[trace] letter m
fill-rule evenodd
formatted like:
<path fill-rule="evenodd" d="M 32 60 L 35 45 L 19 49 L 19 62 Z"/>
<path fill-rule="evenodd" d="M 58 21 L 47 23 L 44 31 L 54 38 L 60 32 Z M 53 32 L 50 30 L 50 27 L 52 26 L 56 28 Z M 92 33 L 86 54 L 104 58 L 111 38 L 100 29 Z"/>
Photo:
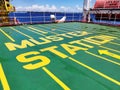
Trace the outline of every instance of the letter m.
<path fill-rule="evenodd" d="M 11 43 L 12 42 L 5 43 L 6 47 L 11 51 L 16 50 L 18 48 L 19 49 L 23 49 L 28 47 L 26 46 L 30 46 L 31 47 L 36 45 L 31 42 L 27 40 L 22 40 L 20 46 L 19 44 Z"/>

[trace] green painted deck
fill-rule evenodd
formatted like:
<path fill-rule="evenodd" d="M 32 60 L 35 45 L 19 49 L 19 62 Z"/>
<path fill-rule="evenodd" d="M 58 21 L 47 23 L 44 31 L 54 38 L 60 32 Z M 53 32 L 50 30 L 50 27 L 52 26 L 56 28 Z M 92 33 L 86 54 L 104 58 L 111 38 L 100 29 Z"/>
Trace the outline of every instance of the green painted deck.
<path fill-rule="evenodd" d="M 4 27 L 0 27 L 0 83 L 0 90 L 120 90 L 120 28 L 116 27 L 104 26 L 94 24 L 78 23 L 75 22 L 73 23 L 47 24 L 27 25 L 20 26 Z"/>

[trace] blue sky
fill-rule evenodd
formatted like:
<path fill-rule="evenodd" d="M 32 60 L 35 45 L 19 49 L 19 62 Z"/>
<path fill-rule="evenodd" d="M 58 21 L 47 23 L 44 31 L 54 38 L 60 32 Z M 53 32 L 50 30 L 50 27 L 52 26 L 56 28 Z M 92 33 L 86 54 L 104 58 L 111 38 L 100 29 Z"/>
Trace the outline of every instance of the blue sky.
<path fill-rule="evenodd" d="M 11 3 L 15 6 L 17 11 L 25 11 L 23 10 L 30 11 L 28 10 L 35 11 L 82 11 L 83 3 L 84 0 L 13 0 Z"/>
<path fill-rule="evenodd" d="M 29 6 L 34 4 L 43 5 L 47 4 L 51 5 L 62 6 L 62 5 L 67 6 L 74 6 L 80 4 L 78 5 L 82 5 L 83 4 L 83 0 L 13 0 L 12 3 L 16 6 Z"/>

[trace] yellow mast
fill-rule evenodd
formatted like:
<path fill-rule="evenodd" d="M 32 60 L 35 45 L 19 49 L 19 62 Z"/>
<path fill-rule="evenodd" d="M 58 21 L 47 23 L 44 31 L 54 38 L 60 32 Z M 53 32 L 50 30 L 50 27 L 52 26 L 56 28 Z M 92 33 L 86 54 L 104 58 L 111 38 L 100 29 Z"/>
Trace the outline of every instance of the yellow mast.
<path fill-rule="evenodd" d="M 15 11 L 14 5 L 13 7 L 10 3 L 10 0 L 0 0 L 0 23 L 4 24 L 9 23 L 9 19 L 8 14 L 11 12 Z"/>

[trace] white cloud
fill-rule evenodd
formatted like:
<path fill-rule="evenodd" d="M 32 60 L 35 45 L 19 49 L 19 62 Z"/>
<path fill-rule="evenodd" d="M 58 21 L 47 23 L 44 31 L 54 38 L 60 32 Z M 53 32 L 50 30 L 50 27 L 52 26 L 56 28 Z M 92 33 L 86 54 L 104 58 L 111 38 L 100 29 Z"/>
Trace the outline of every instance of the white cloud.
<path fill-rule="evenodd" d="M 47 4 L 45 5 L 39 5 L 35 4 L 35 5 L 23 7 L 22 6 L 16 7 L 16 11 L 44 11 L 57 12 L 61 11 L 64 12 L 81 12 L 82 10 L 82 8 L 78 5 L 76 5 L 73 9 L 72 7 L 68 7 L 64 6 L 58 7 L 54 5 L 51 5 L 51 6 Z"/>
<path fill-rule="evenodd" d="M 78 5 L 76 5 L 76 9 L 79 11 L 82 11 L 84 9 Z"/>

